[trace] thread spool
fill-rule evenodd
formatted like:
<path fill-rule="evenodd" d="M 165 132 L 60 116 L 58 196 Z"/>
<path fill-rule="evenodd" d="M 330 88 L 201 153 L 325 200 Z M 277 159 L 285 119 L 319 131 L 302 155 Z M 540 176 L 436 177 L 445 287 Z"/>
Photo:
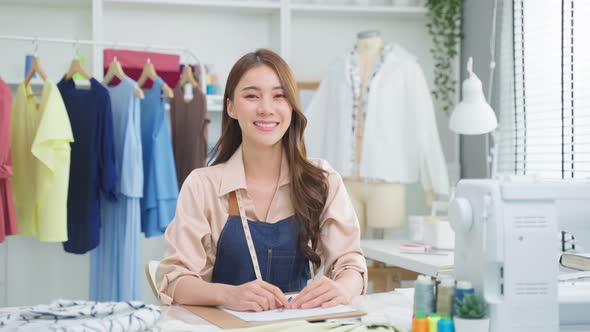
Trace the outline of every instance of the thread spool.
<path fill-rule="evenodd" d="M 429 332 L 428 327 L 429 327 L 427 318 L 426 317 L 424 313 L 425 312 L 418 311 L 420 312 L 416 312 L 412 322 L 412 332 Z"/>
<path fill-rule="evenodd" d="M 427 319 L 428 319 L 428 325 L 429 327 L 428 332 L 437 332 L 438 321 L 441 319 L 440 315 L 435 313 L 430 315 L 429 315 Z"/>
<path fill-rule="evenodd" d="M 454 326 L 453 321 L 449 318 L 451 317 L 443 317 L 438 321 L 437 328 L 437 332 L 454 332 Z"/>
<path fill-rule="evenodd" d="M 461 303 L 462 303 L 463 299 L 466 294 L 474 294 L 474 289 L 471 282 L 469 281 L 458 281 L 457 284 L 454 294 L 454 298 L 453 303 L 454 301 L 453 312 L 453 317 L 456 313 L 456 306 Z"/>
<path fill-rule="evenodd" d="M 432 280 L 428 277 L 423 275 L 419 275 L 415 283 L 414 296 L 414 312 L 423 312 L 428 315 L 434 311 L 434 284 Z"/>
<path fill-rule="evenodd" d="M 438 312 L 438 308 L 437 310 L 436 306 L 438 302 L 438 288 L 440 284 L 443 279 L 451 279 L 454 281 L 453 277 L 450 275 L 444 274 L 440 274 L 436 277 L 435 286 L 435 306 L 434 311 L 437 312 Z"/>
<path fill-rule="evenodd" d="M 443 279 L 440 283 L 437 290 L 437 294 L 436 311 L 442 316 L 451 316 L 453 313 L 453 298 L 455 291 L 455 287 L 454 280 L 450 279 Z"/>

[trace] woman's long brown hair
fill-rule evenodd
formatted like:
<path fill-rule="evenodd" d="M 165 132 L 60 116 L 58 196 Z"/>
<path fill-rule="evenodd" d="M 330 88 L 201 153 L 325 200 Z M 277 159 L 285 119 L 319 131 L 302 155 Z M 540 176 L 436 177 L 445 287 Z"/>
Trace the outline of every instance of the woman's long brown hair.
<path fill-rule="evenodd" d="M 249 70 L 257 66 L 266 65 L 273 69 L 277 75 L 282 85 L 285 97 L 293 110 L 290 126 L 282 138 L 282 142 L 290 168 L 290 189 L 295 216 L 301 225 L 301 230 L 299 238 L 299 247 L 305 257 L 318 268 L 321 262 L 319 255 L 315 252 L 320 238 L 320 215 L 326 203 L 328 192 L 328 186 L 326 172 L 308 161 L 304 140 L 304 130 L 307 124 L 307 120 L 301 110 L 295 79 L 291 69 L 281 57 L 272 51 L 264 49 L 260 49 L 255 52 L 249 53 L 240 58 L 230 71 L 224 95 L 221 136 L 211 153 L 215 158 L 211 165 L 227 162 L 242 142 L 242 134 L 238 121 L 230 117 L 227 111 L 229 99 L 233 101 L 235 89 L 243 75 Z M 308 244 L 311 239 L 312 249 Z"/>

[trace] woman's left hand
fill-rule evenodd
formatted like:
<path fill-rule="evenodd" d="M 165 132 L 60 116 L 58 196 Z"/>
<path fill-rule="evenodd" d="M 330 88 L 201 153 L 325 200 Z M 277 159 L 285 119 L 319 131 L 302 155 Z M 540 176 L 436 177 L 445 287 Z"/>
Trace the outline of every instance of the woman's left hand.
<path fill-rule="evenodd" d="M 345 286 L 324 276 L 314 280 L 302 290 L 296 298 L 285 307 L 291 309 L 301 308 L 306 309 L 320 306 L 324 308 L 332 307 L 341 304 L 348 304 L 352 296 L 353 295 L 346 291 Z"/>

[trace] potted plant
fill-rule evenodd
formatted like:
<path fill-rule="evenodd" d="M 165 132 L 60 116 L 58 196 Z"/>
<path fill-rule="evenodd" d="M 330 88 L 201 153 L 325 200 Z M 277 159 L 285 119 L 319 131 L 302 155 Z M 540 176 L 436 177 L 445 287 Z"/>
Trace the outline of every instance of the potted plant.
<path fill-rule="evenodd" d="M 427 0 L 426 5 L 428 10 L 427 14 L 429 21 L 427 24 L 428 31 L 432 38 L 433 45 L 430 51 L 433 57 L 434 63 L 434 88 L 432 93 L 436 100 L 440 102 L 442 107 L 445 112 L 450 112 L 455 104 L 456 98 L 455 94 L 457 85 L 454 62 L 459 50 L 459 45 L 461 38 L 462 0 Z"/>
<path fill-rule="evenodd" d="M 455 330 L 457 332 L 489 332 L 489 319 L 487 316 L 487 306 L 485 300 L 480 296 L 473 294 L 466 294 L 462 300 L 456 301 L 459 303 L 455 303 L 456 309 L 456 313 L 454 318 Z"/>

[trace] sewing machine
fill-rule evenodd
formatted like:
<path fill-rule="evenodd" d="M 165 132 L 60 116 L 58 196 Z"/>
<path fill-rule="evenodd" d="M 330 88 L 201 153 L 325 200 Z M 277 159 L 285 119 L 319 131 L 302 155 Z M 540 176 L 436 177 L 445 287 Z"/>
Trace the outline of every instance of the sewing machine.
<path fill-rule="evenodd" d="M 460 180 L 449 208 L 449 218 L 455 233 L 455 273 L 457 280 L 471 280 L 476 290 L 482 292 L 489 305 L 490 332 L 521 332 L 558 331 L 560 325 L 590 324 L 590 286 L 558 286 L 558 259 L 560 252 L 557 232 L 564 230 L 573 233 L 578 241 L 578 246 L 590 252 L 590 182 L 556 181 L 540 181 L 533 178 L 512 177 L 501 180 Z"/>

